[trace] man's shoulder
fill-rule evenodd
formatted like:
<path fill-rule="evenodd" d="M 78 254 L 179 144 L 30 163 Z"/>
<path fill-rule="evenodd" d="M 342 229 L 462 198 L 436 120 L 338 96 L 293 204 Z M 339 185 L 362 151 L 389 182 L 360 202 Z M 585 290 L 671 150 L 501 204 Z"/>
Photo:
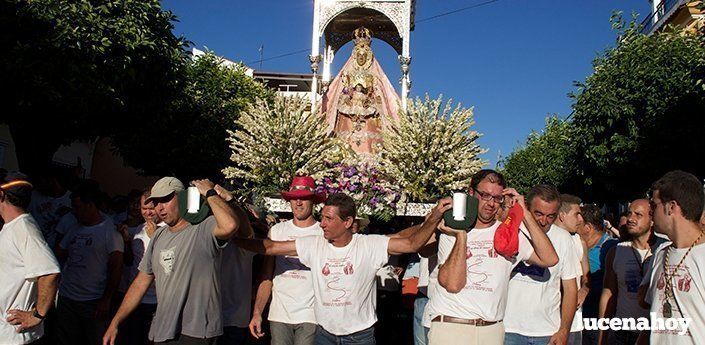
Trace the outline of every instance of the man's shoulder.
<path fill-rule="evenodd" d="M 292 220 L 288 220 L 286 221 L 280 222 L 273 225 L 270 229 L 271 232 L 281 232 L 287 229 L 293 224 Z"/>

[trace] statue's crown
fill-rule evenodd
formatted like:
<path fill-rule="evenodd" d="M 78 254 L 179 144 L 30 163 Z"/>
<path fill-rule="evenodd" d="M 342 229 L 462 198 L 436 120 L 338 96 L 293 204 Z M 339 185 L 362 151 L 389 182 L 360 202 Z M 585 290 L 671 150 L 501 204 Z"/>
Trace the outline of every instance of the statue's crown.
<path fill-rule="evenodd" d="M 371 41 L 372 36 L 372 32 L 368 29 L 364 27 L 360 27 L 354 31 L 354 41 L 356 44 L 365 43 L 369 44 Z"/>

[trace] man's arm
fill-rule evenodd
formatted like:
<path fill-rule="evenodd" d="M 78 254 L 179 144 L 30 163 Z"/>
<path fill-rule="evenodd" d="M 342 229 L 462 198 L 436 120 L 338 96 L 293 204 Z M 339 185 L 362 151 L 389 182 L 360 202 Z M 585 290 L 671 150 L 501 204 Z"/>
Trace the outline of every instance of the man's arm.
<path fill-rule="evenodd" d="M 518 193 L 514 188 L 508 188 L 503 191 L 503 195 L 506 197 L 510 197 L 511 203 L 508 207 L 512 207 L 515 203 L 519 203 L 524 211 L 523 223 L 528 230 L 531 244 L 534 250 L 529 260 L 525 260 L 530 264 L 546 268 L 554 266 L 558 263 L 558 256 L 552 244 L 546 234 L 534 219 L 525 204 L 524 197 Z"/>
<path fill-rule="evenodd" d="M 558 257 L 552 244 L 546 234 L 536 222 L 526 208 L 524 208 L 525 214 L 523 222 L 529 232 L 530 237 L 530 241 L 535 251 L 527 262 L 531 264 L 546 268 L 554 266 L 558 263 Z"/>
<path fill-rule="evenodd" d="M 233 210 L 238 220 L 240 226 L 237 231 L 237 235 L 242 238 L 254 238 L 254 233 L 253 229 L 246 212 L 237 201 L 234 197 L 232 193 L 221 186 L 217 184 L 213 187 L 221 198 L 228 203 Z"/>
<path fill-rule="evenodd" d="M 388 252 L 391 255 L 396 255 L 408 253 L 415 253 L 426 243 L 437 228 L 441 221 L 445 211 L 452 208 L 452 199 L 448 198 L 444 198 L 439 201 L 417 231 L 408 230 L 412 233 L 406 237 L 400 238 L 393 238 L 389 239 Z M 403 232 L 409 229 L 401 231 Z"/>
<path fill-rule="evenodd" d="M 241 224 L 233 209 L 223 198 L 218 195 L 214 195 L 206 198 L 216 221 L 216 225 L 213 231 L 213 235 L 218 239 L 222 241 L 227 241 L 237 232 Z M 207 179 L 202 180 L 194 180 L 192 183 L 204 197 L 209 190 L 214 189 L 215 184 Z"/>
<path fill-rule="evenodd" d="M 109 314 L 111 304 L 111 300 L 120 282 L 122 276 L 123 262 L 123 253 L 119 251 L 114 251 L 109 255 L 108 268 L 108 277 L 106 286 L 102 298 L 100 299 L 96 308 L 95 317 L 98 319 L 107 318 Z"/>
<path fill-rule="evenodd" d="M 296 241 L 275 241 L 268 239 L 251 239 L 233 238 L 232 240 L 237 246 L 249 251 L 266 255 L 285 255 L 294 256 L 298 255 L 296 248 Z"/>
<path fill-rule="evenodd" d="M 577 307 L 577 284 L 574 278 L 573 279 L 561 280 L 562 289 L 561 310 L 561 322 L 560 327 L 557 333 L 555 333 L 549 341 L 549 344 L 566 344 L 569 337 L 570 331 Z"/>
<path fill-rule="evenodd" d="M 126 266 L 133 266 L 134 256 L 132 250 L 131 242 L 133 239 L 129 233 L 128 226 L 124 223 L 117 226 L 118 231 L 122 238 L 124 245 L 123 261 Z"/>
<path fill-rule="evenodd" d="M 599 306 L 599 318 L 610 318 L 615 315 L 617 299 L 618 299 L 618 289 L 616 273 L 613 268 L 614 257 L 616 249 L 615 248 L 611 248 L 606 257 L 605 272 L 602 292 L 600 297 Z M 600 330 L 599 344 L 607 344 L 609 331 Z"/>
<path fill-rule="evenodd" d="M 580 308 L 583 304 L 590 290 L 590 273 L 588 255 L 587 256 L 588 251 L 586 242 L 581 238 L 580 241 L 583 248 L 583 254 L 581 260 L 581 266 L 583 274 L 581 278 L 581 285 L 578 291 L 578 301 L 577 308 Z"/>
<path fill-rule="evenodd" d="M 450 293 L 458 293 L 467 285 L 467 233 L 464 231 L 456 231 L 445 226 L 445 224 L 441 224 L 439 227 L 443 233 L 455 237 L 455 243 L 446 261 L 440 266 L 438 276 L 438 283 Z"/>
<path fill-rule="evenodd" d="M 38 314 L 45 317 L 53 304 L 57 289 L 59 273 L 54 273 L 38 277 L 37 284 L 37 300 L 35 308 Z M 34 310 L 26 311 L 14 309 L 8 311 L 7 321 L 12 325 L 19 325 L 16 332 L 21 332 L 25 330 L 36 326 L 42 322 L 42 320 L 34 316 Z"/>
<path fill-rule="evenodd" d="M 137 307 L 148 290 L 154 279 L 153 275 L 139 271 L 129 288 L 119 308 L 112 320 L 103 337 L 103 345 L 114 345 L 119 325 Z"/>
<path fill-rule="evenodd" d="M 262 263 L 262 269 L 260 274 L 258 286 L 251 320 L 249 324 L 250 333 L 257 339 L 261 338 L 265 334 L 262 330 L 262 313 L 271 295 L 273 283 L 272 281 L 275 262 L 275 257 L 271 256 L 264 256 Z"/>

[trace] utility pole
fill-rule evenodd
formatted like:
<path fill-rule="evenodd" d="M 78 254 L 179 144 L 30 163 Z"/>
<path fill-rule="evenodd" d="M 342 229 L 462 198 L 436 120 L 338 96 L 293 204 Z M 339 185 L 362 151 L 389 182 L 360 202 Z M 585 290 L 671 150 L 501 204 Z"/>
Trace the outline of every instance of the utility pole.
<path fill-rule="evenodd" d="M 260 56 L 259 65 L 259 70 L 262 70 L 263 55 L 264 49 L 264 45 L 262 44 L 259 49 Z"/>

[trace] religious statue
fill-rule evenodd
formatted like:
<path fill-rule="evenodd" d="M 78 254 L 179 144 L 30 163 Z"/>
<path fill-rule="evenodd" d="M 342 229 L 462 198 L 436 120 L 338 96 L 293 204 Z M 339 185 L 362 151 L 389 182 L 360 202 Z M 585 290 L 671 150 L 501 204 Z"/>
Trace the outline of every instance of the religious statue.
<path fill-rule="evenodd" d="M 373 56 L 370 45 L 371 41 L 371 32 L 366 28 L 362 27 L 354 31 L 354 38 L 355 45 L 353 49 L 352 56 L 355 60 L 351 70 L 343 72 L 342 77 L 343 86 L 342 93 L 338 100 L 337 108 L 339 113 L 351 119 L 355 125 L 351 134 L 351 139 L 359 145 L 365 138 L 363 130 L 367 121 L 378 118 L 380 114 L 378 107 L 381 105 L 381 97 L 376 93 L 375 84 L 375 77 L 369 70 L 372 65 L 373 60 Z"/>

